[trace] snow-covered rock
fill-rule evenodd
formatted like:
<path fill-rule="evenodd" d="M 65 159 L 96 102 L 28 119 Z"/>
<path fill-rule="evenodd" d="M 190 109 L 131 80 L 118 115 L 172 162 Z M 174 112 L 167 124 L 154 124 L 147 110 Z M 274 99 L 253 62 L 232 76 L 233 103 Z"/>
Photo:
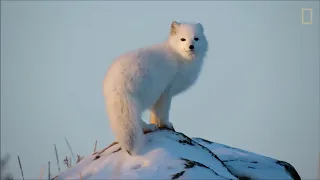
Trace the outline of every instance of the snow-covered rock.
<path fill-rule="evenodd" d="M 264 179 L 301 179 L 296 170 L 289 163 L 260 155 L 221 144 L 208 141 L 201 138 L 190 138 L 182 133 L 165 130 L 160 130 L 146 134 L 148 141 L 142 156 L 131 156 L 121 149 L 116 142 L 99 152 L 85 158 L 75 165 L 53 179 L 83 179 L 81 180 L 94 179 Z"/>

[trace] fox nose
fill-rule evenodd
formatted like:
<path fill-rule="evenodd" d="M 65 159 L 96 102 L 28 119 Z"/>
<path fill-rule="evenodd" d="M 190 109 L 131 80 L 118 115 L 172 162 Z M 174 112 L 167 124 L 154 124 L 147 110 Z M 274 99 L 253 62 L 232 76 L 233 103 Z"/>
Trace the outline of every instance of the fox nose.
<path fill-rule="evenodd" d="M 193 50 L 194 48 L 193 44 L 192 46 L 191 44 L 189 47 L 190 50 Z"/>

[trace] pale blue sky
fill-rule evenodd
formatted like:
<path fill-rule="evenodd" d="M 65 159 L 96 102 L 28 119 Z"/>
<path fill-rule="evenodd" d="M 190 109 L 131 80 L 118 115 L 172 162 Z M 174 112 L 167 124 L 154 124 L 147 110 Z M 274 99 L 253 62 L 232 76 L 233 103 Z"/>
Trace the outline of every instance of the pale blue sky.
<path fill-rule="evenodd" d="M 220 1 L 192 2 L 176 1 L 151 2 L 71 1 L 66 2 L 58 1 L 45 2 L 35 1 L 1 1 L 1 156 L 8 152 L 13 156 L 10 163 L 10 169 L 16 178 L 20 177 L 16 154 L 20 155 L 24 168 L 25 178 L 38 178 L 41 169 L 49 160 L 53 161 L 52 173 L 57 173 L 53 144 L 57 144 L 61 163 L 63 157 L 70 154 L 64 140 L 66 135 L 75 152 L 85 155 L 91 154 L 96 139 L 100 149 L 114 140 L 105 111 L 102 93 L 102 81 L 107 68 L 115 57 L 129 50 L 159 42 L 166 38 L 172 20 L 201 22 L 204 26 L 210 47 L 204 68 L 198 83 L 190 90 L 174 98 L 170 117 L 177 131 L 181 131 L 192 137 L 201 137 L 289 162 L 295 167 L 303 178 L 316 178 L 318 165 L 318 155 L 320 150 L 319 115 L 319 1 L 285 1 L 281 2 L 269 1 L 262 2 L 252 1 Z M 301 25 L 301 8 L 313 8 L 313 25 Z"/>

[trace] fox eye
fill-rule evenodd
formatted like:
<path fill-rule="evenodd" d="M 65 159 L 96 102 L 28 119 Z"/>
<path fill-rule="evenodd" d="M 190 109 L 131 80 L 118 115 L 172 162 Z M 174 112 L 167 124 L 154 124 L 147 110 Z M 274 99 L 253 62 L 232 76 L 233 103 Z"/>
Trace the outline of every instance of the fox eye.
<path fill-rule="evenodd" d="M 197 41 L 200 39 L 196 37 L 195 36 L 194 40 Z"/>
<path fill-rule="evenodd" d="M 181 41 L 185 41 L 186 39 L 185 38 L 181 38 Z"/>

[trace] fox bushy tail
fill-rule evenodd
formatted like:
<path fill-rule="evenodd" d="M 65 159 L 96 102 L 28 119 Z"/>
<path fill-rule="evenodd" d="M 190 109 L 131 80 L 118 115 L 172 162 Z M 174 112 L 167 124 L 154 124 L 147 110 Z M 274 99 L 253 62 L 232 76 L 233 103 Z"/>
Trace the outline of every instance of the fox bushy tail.
<path fill-rule="evenodd" d="M 120 94 L 114 95 L 114 93 L 111 97 L 109 96 L 105 98 L 107 109 L 108 116 L 110 120 L 110 124 L 114 134 L 122 149 L 127 151 L 131 155 L 135 155 L 139 153 L 144 143 L 144 136 L 142 127 L 140 123 L 141 119 L 141 111 L 139 106 L 136 102 L 132 97 L 126 95 Z"/>

